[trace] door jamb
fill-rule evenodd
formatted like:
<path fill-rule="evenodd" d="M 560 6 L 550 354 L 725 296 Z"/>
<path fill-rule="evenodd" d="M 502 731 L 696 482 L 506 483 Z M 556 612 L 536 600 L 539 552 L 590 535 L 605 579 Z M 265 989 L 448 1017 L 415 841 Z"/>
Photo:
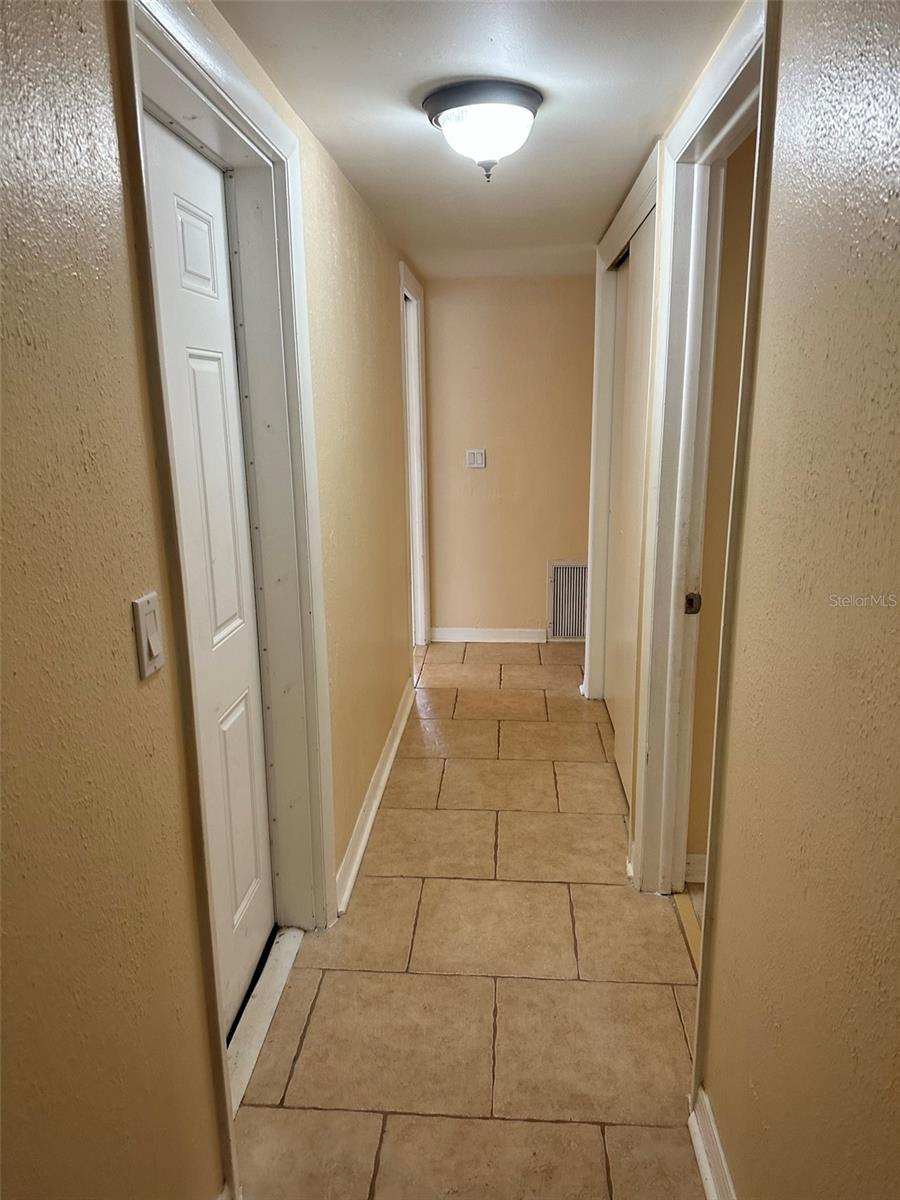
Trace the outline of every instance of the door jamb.
<path fill-rule="evenodd" d="M 411 624 L 412 646 L 425 645 L 431 640 L 427 476 L 427 420 L 425 395 L 424 344 L 424 289 L 407 265 L 400 262 L 400 291 L 402 354 L 406 426 L 407 470 L 407 498 L 410 538 Z M 411 341 L 407 333 L 406 304 L 414 305 L 416 328 L 415 341 Z"/>
<path fill-rule="evenodd" d="M 749 4 L 742 8 L 662 143 L 661 168 L 659 314 L 653 349 L 651 406 L 658 441 L 650 446 L 647 528 L 656 534 L 645 555 L 637 743 L 634 869 L 636 886 L 643 891 L 667 893 L 684 888 L 697 625 L 683 619 L 684 592 L 696 589 L 701 558 L 706 463 L 695 442 L 708 438 L 718 248 L 721 229 L 722 163 L 756 125 L 765 13 L 761 5 Z"/>
<path fill-rule="evenodd" d="M 159 448 L 168 508 L 174 513 L 175 503 L 152 258 L 142 112 L 164 117 L 174 97 L 186 99 L 198 110 L 190 132 L 167 121 L 186 141 L 225 170 L 227 204 L 241 228 L 240 244 L 262 254 L 270 301 L 261 308 L 251 303 L 252 275 L 242 276 L 243 310 L 236 304 L 238 354 L 252 524 L 261 524 L 254 559 L 261 637 L 260 667 L 264 709 L 273 709 L 266 726 L 266 747 L 276 918 L 279 924 L 311 928 L 329 925 L 337 916 L 330 713 L 318 485 L 301 200 L 300 150 L 297 138 L 188 8 L 174 0 L 130 0 L 115 27 L 123 71 L 126 137 L 136 149 L 135 205 L 141 274 L 149 281 L 142 298 L 148 332 L 147 349 L 159 423 L 166 431 Z M 240 1196 L 223 1025 L 204 816 L 195 792 L 203 857 L 199 873 L 201 944 L 226 1195 Z M 181 605 L 172 613 L 181 647 L 187 646 L 183 588 L 173 589 Z M 195 722 L 184 721 L 192 746 L 189 755 L 196 780 Z M 264 377 L 260 362 L 274 350 L 276 362 Z M 272 420 L 274 435 L 261 445 L 260 431 Z M 182 676 L 194 702 L 189 670 L 182 667 Z M 172 569 L 180 581 L 180 554 Z"/>

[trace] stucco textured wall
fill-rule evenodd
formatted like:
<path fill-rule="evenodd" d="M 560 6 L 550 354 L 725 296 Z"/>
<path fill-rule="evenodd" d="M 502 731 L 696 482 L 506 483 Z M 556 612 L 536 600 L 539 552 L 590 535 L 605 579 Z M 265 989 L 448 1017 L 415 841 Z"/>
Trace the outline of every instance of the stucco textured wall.
<path fill-rule="evenodd" d="M 897 306 L 900 278 L 900 12 L 896 4 L 785 4 L 756 395 L 754 404 L 731 681 L 710 953 L 704 965 L 710 991 L 701 1016 L 702 1071 L 740 1200 L 886 1200 L 900 1191 L 895 1115 L 898 1075 L 897 800 L 900 793 L 900 608 L 833 606 L 830 597 L 900 591 L 900 409 Z"/>
<path fill-rule="evenodd" d="M 361 197 L 274 85 L 222 15 L 206 0 L 192 0 L 190 7 L 298 137 L 301 145 L 304 234 L 310 302 L 310 337 L 322 523 L 323 561 L 331 701 L 337 862 L 343 856 L 410 672 L 409 581 L 399 287 L 399 257 Z"/>
<path fill-rule="evenodd" d="M 432 624 L 439 627 L 542 629 L 547 621 L 547 563 L 552 560 L 586 560 L 588 519 L 592 390 L 594 283 L 592 276 L 430 280 L 426 297 L 426 348 Z M 486 447 L 486 470 L 465 468 L 465 449 Z"/>
<path fill-rule="evenodd" d="M 3 8 L 3 712 L 3 1195 L 10 1200 L 214 1200 L 223 1181 L 202 977 L 188 786 L 164 534 L 118 144 L 107 5 L 72 3 L 6 3 Z M 160 590 L 171 658 L 163 671 L 142 684 L 137 674 L 129 601 L 152 587 Z"/>

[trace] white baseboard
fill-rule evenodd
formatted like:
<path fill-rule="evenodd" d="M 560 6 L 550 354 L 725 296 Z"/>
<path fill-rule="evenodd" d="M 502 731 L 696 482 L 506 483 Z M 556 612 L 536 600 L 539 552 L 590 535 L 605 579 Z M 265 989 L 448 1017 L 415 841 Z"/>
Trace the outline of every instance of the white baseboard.
<path fill-rule="evenodd" d="M 413 681 L 409 679 L 406 684 L 395 715 L 393 723 L 372 777 L 345 854 L 337 873 L 336 885 L 339 915 L 346 911 L 372 827 L 414 699 Z"/>
<path fill-rule="evenodd" d="M 736 1200 L 736 1192 L 726 1161 L 709 1098 L 702 1086 L 698 1091 L 695 1104 L 689 1118 L 688 1125 L 701 1178 L 707 1200 Z"/>
<path fill-rule="evenodd" d="M 259 978 L 247 1003 L 226 1053 L 231 1093 L 232 1115 L 236 1114 L 242 1100 L 301 943 L 303 933 L 300 929 L 284 928 L 277 934 Z"/>
<path fill-rule="evenodd" d="M 706 875 L 706 854 L 689 854 L 686 856 L 685 879 L 685 883 L 705 883 Z"/>
<path fill-rule="evenodd" d="M 431 631 L 431 640 L 441 642 L 478 642 L 501 643 L 517 642 L 540 643 L 547 642 L 546 629 L 494 629 L 451 627 L 433 627 Z"/>

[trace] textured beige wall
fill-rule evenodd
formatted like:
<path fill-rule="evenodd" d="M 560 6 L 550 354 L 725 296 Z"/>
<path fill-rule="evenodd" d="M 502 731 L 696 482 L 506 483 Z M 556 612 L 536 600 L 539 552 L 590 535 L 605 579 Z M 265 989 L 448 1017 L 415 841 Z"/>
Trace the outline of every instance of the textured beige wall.
<path fill-rule="evenodd" d="M 586 560 L 590 461 L 594 288 L 592 276 L 429 281 L 426 290 L 426 341 L 432 626 L 542 629 L 546 623 L 546 564 L 552 559 Z M 487 470 L 465 469 L 465 448 L 486 447 Z"/>
<path fill-rule="evenodd" d="M 189 789 L 165 539 L 116 129 L 106 6 L 98 3 L 14 3 L 4 5 L 3 456 L 3 1195 L 9 1200 L 214 1200 L 223 1182 L 201 962 Z M 138 682 L 129 601 L 152 587 L 161 592 L 169 655 L 167 668 L 146 682 Z"/>
<path fill-rule="evenodd" d="M 313 389 L 317 437 L 332 724 L 337 861 L 342 858 L 410 672 L 409 591 L 398 256 L 364 202 L 280 93 L 222 16 L 211 4 L 196 1 L 190 6 L 301 140 Z"/>
<path fill-rule="evenodd" d="M 699 619 L 687 854 L 706 855 L 723 591 L 743 334 L 756 137 L 755 132 L 736 149 L 727 161 L 723 219 L 709 457 L 701 579 L 702 607 Z"/>
<path fill-rule="evenodd" d="M 898 354 L 900 119 L 900 21 L 896 4 L 785 4 L 771 201 L 737 605 L 715 874 L 716 890 L 705 969 L 709 989 L 701 1014 L 701 1066 L 740 1200 L 886 1200 L 900 1192 L 896 1123 L 898 1041 L 897 813 L 900 790 L 900 608 L 833 607 L 830 597 L 900 591 L 900 474 L 898 470 Z"/>

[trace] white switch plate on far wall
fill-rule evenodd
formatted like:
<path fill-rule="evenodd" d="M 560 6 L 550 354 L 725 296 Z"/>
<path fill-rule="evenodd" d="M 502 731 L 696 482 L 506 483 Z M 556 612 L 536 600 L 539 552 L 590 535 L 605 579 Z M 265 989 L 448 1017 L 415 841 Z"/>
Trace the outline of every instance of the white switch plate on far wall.
<path fill-rule="evenodd" d="M 486 452 L 484 448 L 466 449 L 466 467 L 484 469 L 486 466 Z"/>

